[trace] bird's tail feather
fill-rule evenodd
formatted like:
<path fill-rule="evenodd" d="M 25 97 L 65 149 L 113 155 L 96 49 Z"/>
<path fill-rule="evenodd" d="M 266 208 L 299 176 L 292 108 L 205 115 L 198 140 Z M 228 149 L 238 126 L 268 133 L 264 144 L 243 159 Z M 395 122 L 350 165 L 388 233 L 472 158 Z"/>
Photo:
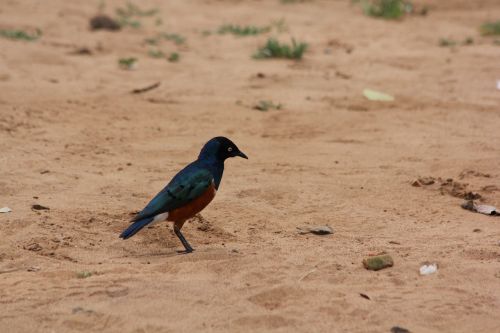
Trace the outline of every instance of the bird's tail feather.
<path fill-rule="evenodd" d="M 144 227 L 150 223 L 153 222 L 154 217 L 149 217 L 137 221 L 133 223 L 125 230 L 121 233 L 119 237 L 124 239 L 128 239 L 134 235 Z"/>

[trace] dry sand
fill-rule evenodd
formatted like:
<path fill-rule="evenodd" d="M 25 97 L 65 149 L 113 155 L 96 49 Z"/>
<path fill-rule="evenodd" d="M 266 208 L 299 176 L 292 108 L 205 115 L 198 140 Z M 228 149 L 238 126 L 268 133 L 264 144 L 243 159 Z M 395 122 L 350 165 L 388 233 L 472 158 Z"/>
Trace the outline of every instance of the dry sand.
<path fill-rule="evenodd" d="M 153 18 L 144 18 L 142 29 L 127 28 L 119 32 L 90 32 L 87 21 L 96 13 L 100 2 L 3 0 L 0 6 L 0 28 L 42 29 L 43 38 L 31 43 L 0 38 L 0 205 L 12 208 L 12 213 L 0 214 L 0 332 L 388 332 L 395 325 L 417 332 L 500 332 L 500 219 L 460 209 L 462 199 L 451 195 L 471 191 L 481 193 L 484 202 L 500 206 L 500 93 L 494 86 L 500 75 L 500 47 L 478 33 L 477 27 L 487 19 L 500 19 L 499 1 L 426 1 L 432 7 L 428 16 L 411 16 L 398 23 L 368 18 L 350 1 L 307 1 L 286 5 L 277 1 L 142 1 L 142 8 L 160 8 L 163 24 L 156 26 Z M 185 225 L 183 232 L 197 251 L 188 255 L 177 254 L 182 247 L 168 224 L 158 225 L 124 241 L 118 238 L 133 212 L 139 210 L 179 169 L 196 157 L 203 143 L 217 134 L 231 137 L 251 159 L 229 159 L 219 193 L 213 203 L 198 218 Z M 251 59 L 251 55 L 270 35 L 307 41 L 311 46 L 302 61 Z M 284 18 L 289 31 L 244 37 L 202 33 L 226 23 L 263 25 Z M 187 39 L 183 46 L 165 40 L 162 45 L 164 52 L 180 52 L 179 63 L 149 57 L 143 40 L 159 31 L 183 34 Z M 394 257 L 394 267 L 376 272 L 364 270 L 361 262 L 366 256 L 384 251 Z M 393 103 L 368 102 L 360 95 L 364 88 L 376 89 L 395 95 Z M 336 232 L 330 236 L 299 235 L 297 226 L 329 224 Z M 453 178 L 454 184 L 413 187 L 411 182 L 421 176 Z M 461 40 L 473 36 L 474 45 L 446 48 L 438 46 L 439 37 Z M 251 107 L 261 99 L 284 104 L 283 109 L 260 112 Z M 120 70 L 116 60 L 127 55 L 139 58 L 137 70 Z M 418 275 L 419 266 L 426 261 L 439 263 L 439 273 L 423 277 Z M 135 96 L 129 91 L 161 81 L 159 88 Z M 106 1 L 105 12 L 112 14 L 125 1 Z M 92 55 L 72 55 L 80 47 L 90 48 Z M 32 211 L 32 204 L 47 206 L 50 210 Z M 91 277 L 77 278 L 87 270 Z"/>

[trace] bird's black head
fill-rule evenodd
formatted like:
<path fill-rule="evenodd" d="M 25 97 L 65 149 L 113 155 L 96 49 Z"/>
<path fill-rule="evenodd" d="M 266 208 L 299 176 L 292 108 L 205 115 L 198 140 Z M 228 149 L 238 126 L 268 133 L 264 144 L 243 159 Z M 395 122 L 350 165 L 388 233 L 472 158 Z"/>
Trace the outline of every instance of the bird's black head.
<path fill-rule="evenodd" d="M 212 159 L 214 158 L 218 160 L 223 161 L 230 157 L 234 157 L 238 156 L 247 159 L 249 158 L 242 152 L 239 149 L 232 141 L 225 137 L 215 137 L 207 142 L 202 149 L 199 156 L 199 159 Z"/>

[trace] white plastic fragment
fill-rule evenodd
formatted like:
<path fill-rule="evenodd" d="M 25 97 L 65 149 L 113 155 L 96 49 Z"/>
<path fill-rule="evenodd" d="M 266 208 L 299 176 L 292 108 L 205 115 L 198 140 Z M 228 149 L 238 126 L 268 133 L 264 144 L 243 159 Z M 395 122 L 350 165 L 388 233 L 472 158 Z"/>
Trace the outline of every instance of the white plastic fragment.
<path fill-rule="evenodd" d="M 496 85 L 497 90 L 500 90 L 500 80 L 497 80 Z"/>
<path fill-rule="evenodd" d="M 465 209 L 487 215 L 496 216 L 500 216 L 500 212 L 496 207 L 488 205 L 476 204 L 474 201 L 470 200 L 465 202 L 460 206 Z"/>
<path fill-rule="evenodd" d="M 435 264 L 430 264 L 421 266 L 419 272 L 420 270 L 420 275 L 429 275 L 437 272 L 437 264 L 433 263 Z"/>
<path fill-rule="evenodd" d="M 497 215 L 498 213 L 496 207 L 488 205 L 476 205 L 475 207 L 478 213 L 484 214 L 487 215 Z"/>
<path fill-rule="evenodd" d="M 8 207 L 4 207 L 0 208 L 0 213 L 7 213 L 13 211 Z"/>

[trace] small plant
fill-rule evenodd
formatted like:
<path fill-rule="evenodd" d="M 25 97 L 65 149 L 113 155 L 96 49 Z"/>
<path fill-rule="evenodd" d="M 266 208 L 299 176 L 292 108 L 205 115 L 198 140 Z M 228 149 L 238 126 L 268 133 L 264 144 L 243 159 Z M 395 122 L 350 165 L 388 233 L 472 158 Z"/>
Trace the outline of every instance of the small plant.
<path fill-rule="evenodd" d="M 141 22 L 137 20 L 132 20 L 131 18 L 125 17 L 119 17 L 117 20 L 117 21 L 120 26 L 120 27 L 124 27 L 129 26 L 135 29 L 137 29 L 141 27 Z"/>
<path fill-rule="evenodd" d="M 24 31 L 20 30 L 10 30 L 4 29 L 6 30 L 0 30 L 0 36 L 14 40 L 34 41 L 41 37 L 42 33 L 41 30 L 37 29 L 36 30 L 34 34 L 30 34 Z"/>
<path fill-rule="evenodd" d="M 116 9 L 116 14 L 119 18 L 117 20 L 121 27 L 129 26 L 133 28 L 141 28 L 141 22 L 133 18 L 151 16 L 155 15 L 159 12 L 158 9 L 142 10 L 137 6 L 129 2 L 125 8 L 120 8 Z"/>
<path fill-rule="evenodd" d="M 143 17 L 156 15 L 159 11 L 158 9 L 143 10 L 141 9 L 137 6 L 129 2 L 128 1 L 126 8 L 119 8 L 116 10 L 116 14 L 121 17 Z"/>
<path fill-rule="evenodd" d="M 176 44 L 179 45 L 183 44 L 185 41 L 185 37 L 182 36 L 178 34 L 172 33 L 161 33 L 154 37 L 150 37 L 145 39 L 144 42 L 150 45 L 158 45 L 161 40 L 167 40 L 172 41 Z"/>
<path fill-rule="evenodd" d="M 102 0 L 100 0 L 99 3 L 99 5 L 97 7 L 97 11 L 100 13 L 102 13 L 106 7 L 106 1 Z"/>
<path fill-rule="evenodd" d="M 280 0 L 280 3 L 285 4 L 289 4 L 302 3 L 308 1 L 306 0 Z"/>
<path fill-rule="evenodd" d="M 106 6 L 106 4 L 104 0 L 100 0 L 99 3 L 98 8 L 98 12 L 101 13 L 105 10 Z"/>
<path fill-rule="evenodd" d="M 369 16 L 387 19 L 397 19 L 401 18 L 404 14 L 413 12 L 413 6 L 410 1 L 400 0 L 372 0 L 370 1 L 362 1 L 363 11 L 364 9 L 365 14 Z"/>
<path fill-rule="evenodd" d="M 170 62 L 178 62 L 180 59 L 180 54 L 176 52 L 173 52 L 168 55 L 168 58 L 167 56 L 163 51 L 155 49 L 152 49 L 148 51 L 148 55 L 153 58 L 162 58 L 167 60 Z"/>
<path fill-rule="evenodd" d="M 439 46 L 444 47 L 453 47 L 457 45 L 457 42 L 455 40 L 446 38 L 441 38 L 439 41 Z"/>
<path fill-rule="evenodd" d="M 486 36 L 487 35 L 500 35 L 500 19 L 499 21 L 493 22 L 487 22 L 481 25 L 480 30 L 481 34 Z"/>
<path fill-rule="evenodd" d="M 92 276 L 93 273 L 89 271 L 81 271 L 76 274 L 77 278 L 82 279 L 84 279 Z"/>
<path fill-rule="evenodd" d="M 271 24 L 271 26 L 275 28 L 278 33 L 280 33 L 288 31 L 288 27 L 284 18 L 281 18 L 281 19 L 273 21 Z"/>
<path fill-rule="evenodd" d="M 269 26 L 260 27 L 254 26 L 243 26 L 228 24 L 221 26 L 218 30 L 218 34 L 232 34 L 238 36 L 249 36 L 256 35 L 269 32 L 272 28 Z"/>
<path fill-rule="evenodd" d="M 150 45 L 157 45 L 159 41 L 159 38 L 157 37 L 152 37 L 144 39 L 144 42 Z"/>
<path fill-rule="evenodd" d="M 185 37 L 175 33 L 162 33 L 158 36 L 166 40 L 168 40 L 172 41 L 178 45 L 183 44 L 185 41 Z"/>
<path fill-rule="evenodd" d="M 280 58 L 295 59 L 300 60 L 302 57 L 308 46 L 307 44 L 302 42 L 298 43 L 293 38 L 291 45 L 281 43 L 274 38 L 269 38 L 266 44 L 257 51 L 253 56 L 255 59 L 274 58 Z"/>
<path fill-rule="evenodd" d="M 439 41 L 439 46 L 444 47 L 454 47 L 460 44 L 461 45 L 470 45 L 474 44 L 474 39 L 470 37 L 467 37 L 460 43 L 454 39 L 442 38 Z"/>
<path fill-rule="evenodd" d="M 273 102 L 269 100 L 260 100 L 253 108 L 260 111 L 265 112 L 271 109 L 279 110 L 282 109 L 282 105 L 280 104 L 276 104 Z"/>
<path fill-rule="evenodd" d="M 180 57 L 180 55 L 178 53 L 174 52 L 172 52 L 167 59 L 170 62 L 175 62 L 179 61 Z"/>
<path fill-rule="evenodd" d="M 118 63 L 120 68 L 128 70 L 130 70 L 134 68 L 136 66 L 137 58 L 131 57 L 126 57 L 128 58 L 123 58 L 119 59 Z"/>
<path fill-rule="evenodd" d="M 165 56 L 164 52 L 160 50 L 156 50 L 152 49 L 148 51 L 148 55 L 153 58 L 164 58 Z"/>
<path fill-rule="evenodd" d="M 470 45 L 474 44 L 474 39 L 472 37 L 468 37 L 461 43 L 464 45 Z"/>

